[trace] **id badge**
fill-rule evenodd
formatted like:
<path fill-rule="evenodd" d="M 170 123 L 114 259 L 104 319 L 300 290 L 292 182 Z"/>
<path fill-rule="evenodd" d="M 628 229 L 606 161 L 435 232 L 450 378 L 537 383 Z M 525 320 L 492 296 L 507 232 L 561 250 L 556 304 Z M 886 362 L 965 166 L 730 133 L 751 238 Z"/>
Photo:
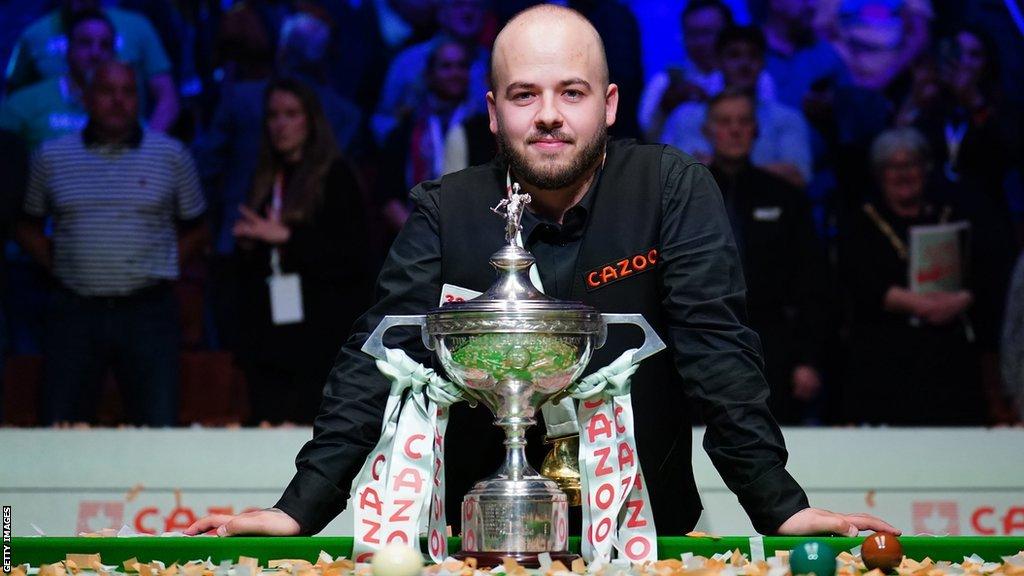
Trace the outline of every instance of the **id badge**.
<path fill-rule="evenodd" d="M 267 280 L 270 292 L 271 316 L 274 325 L 282 325 L 302 322 L 304 318 L 301 288 L 301 277 L 297 274 L 273 274 Z"/>

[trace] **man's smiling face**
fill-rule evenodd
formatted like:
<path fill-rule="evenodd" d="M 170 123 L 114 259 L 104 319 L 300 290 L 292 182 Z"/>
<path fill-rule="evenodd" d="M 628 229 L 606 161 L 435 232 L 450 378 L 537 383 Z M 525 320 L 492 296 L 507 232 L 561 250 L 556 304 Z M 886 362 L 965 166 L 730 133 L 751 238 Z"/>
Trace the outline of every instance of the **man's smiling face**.
<path fill-rule="evenodd" d="M 491 130 L 495 134 L 515 176 L 524 182 L 541 189 L 562 189 L 579 181 L 603 158 L 608 128 L 614 121 L 618 97 L 617 86 L 608 84 L 607 67 L 599 38 L 586 21 L 570 17 L 528 18 L 521 22 L 510 23 L 496 41 L 492 73 L 493 91 L 487 95 Z"/>

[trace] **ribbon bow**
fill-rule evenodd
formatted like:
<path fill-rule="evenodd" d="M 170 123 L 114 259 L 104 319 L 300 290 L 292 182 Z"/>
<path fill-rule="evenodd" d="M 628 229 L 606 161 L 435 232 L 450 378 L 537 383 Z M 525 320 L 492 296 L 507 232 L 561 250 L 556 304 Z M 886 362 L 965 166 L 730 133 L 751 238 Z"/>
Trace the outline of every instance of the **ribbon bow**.
<path fill-rule="evenodd" d="M 630 379 L 640 365 L 632 362 L 632 358 L 638 349 L 634 348 L 624 352 L 610 364 L 576 382 L 569 389 L 571 396 L 579 400 L 588 400 L 598 396 L 609 398 L 630 394 Z"/>
<path fill-rule="evenodd" d="M 355 545 L 354 554 L 357 561 L 365 561 L 385 543 L 400 540 L 413 547 L 418 547 L 418 532 L 422 517 L 428 517 L 428 551 L 435 562 L 441 562 L 447 554 L 446 521 L 444 510 L 444 435 L 447 427 L 448 407 L 466 398 L 459 388 L 399 349 L 385 349 L 384 358 L 376 361 L 377 369 L 392 382 L 382 424 L 381 437 L 358 474 L 354 496 Z"/>
<path fill-rule="evenodd" d="M 401 396 L 406 389 L 412 389 L 414 393 L 419 394 L 425 390 L 427 397 L 439 407 L 446 408 L 462 400 L 468 400 L 459 388 L 439 375 L 432 369 L 425 366 L 409 357 L 403 350 L 387 348 L 385 350 L 386 360 L 376 360 L 376 365 L 379 371 L 392 382 L 390 396 Z"/>

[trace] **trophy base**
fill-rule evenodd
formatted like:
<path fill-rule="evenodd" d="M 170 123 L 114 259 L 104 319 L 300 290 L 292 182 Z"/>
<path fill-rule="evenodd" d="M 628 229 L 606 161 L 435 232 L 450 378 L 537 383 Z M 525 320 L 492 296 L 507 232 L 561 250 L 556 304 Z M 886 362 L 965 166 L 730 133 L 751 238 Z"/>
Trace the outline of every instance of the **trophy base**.
<path fill-rule="evenodd" d="M 568 508 L 565 495 L 552 480 L 543 477 L 528 469 L 528 474 L 514 481 L 503 474 L 478 482 L 464 498 L 462 508 L 462 549 L 456 557 L 461 559 L 472 557 L 477 559 L 479 565 L 489 567 L 502 564 L 505 559 L 512 559 L 524 567 L 538 567 L 540 554 L 547 553 L 554 559 L 571 562 L 578 555 L 568 553 Z"/>
<path fill-rule="evenodd" d="M 508 559 L 514 560 L 519 565 L 526 568 L 540 568 L 539 556 L 541 552 L 490 551 L 460 551 L 452 556 L 462 562 L 469 558 L 475 558 L 479 568 L 490 568 L 501 565 Z M 552 561 L 561 561 L 566 567 L 571 569 L 571 565 L 574 560 L 581 558 L 579 554 L 567 552 L 547 552 L 550 556 Z"/>

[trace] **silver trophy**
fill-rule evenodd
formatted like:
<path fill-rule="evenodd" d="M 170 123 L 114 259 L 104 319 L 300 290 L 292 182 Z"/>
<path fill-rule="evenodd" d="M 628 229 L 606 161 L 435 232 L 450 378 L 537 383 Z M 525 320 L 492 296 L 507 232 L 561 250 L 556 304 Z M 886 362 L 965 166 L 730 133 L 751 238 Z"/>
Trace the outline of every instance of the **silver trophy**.
<path fill-rule="evenodd" d="M 512 558 L 525 567 L 539 566 L 538 555 L 545 552 L 568 564 L 575 556 L 568 553 L 568 501 L 558 484 L 534 471 L 525 458 L 526 431 L 534 422 L 537 409 L 570 386 L 586 367 L 594 350 L 604 345 L 608 324 L 637 324 L 645 333 L 645 343 L 633 354 L 635 363 L 665 348 L 664 344 L 641 314 L 604 314 L 582 303 L 556 300 L 540 292 L 529 278 L 535 258 L 517 243 L 520 219 L 529 196 L 515 190 L 493 210 L 506 218 L 506 244 L 489 259 L 499 275 L 496 283 L 485 293 L 468 301 L 447 303 L 423 316 L 385 316 L 362 349 L 378 359 L 384 356 L 383 335 L 391 326 L 420 325 L 425 346 L 435 352 L 449 379 L 463 390 L 464 394 L 488 407 L 505 433 L 506 460 L 492 477 L 477 482 L 462 502 L 462 550 L 456 557 L 476 557 L 481 566 L 500 564 L 503 558 Z"/>

